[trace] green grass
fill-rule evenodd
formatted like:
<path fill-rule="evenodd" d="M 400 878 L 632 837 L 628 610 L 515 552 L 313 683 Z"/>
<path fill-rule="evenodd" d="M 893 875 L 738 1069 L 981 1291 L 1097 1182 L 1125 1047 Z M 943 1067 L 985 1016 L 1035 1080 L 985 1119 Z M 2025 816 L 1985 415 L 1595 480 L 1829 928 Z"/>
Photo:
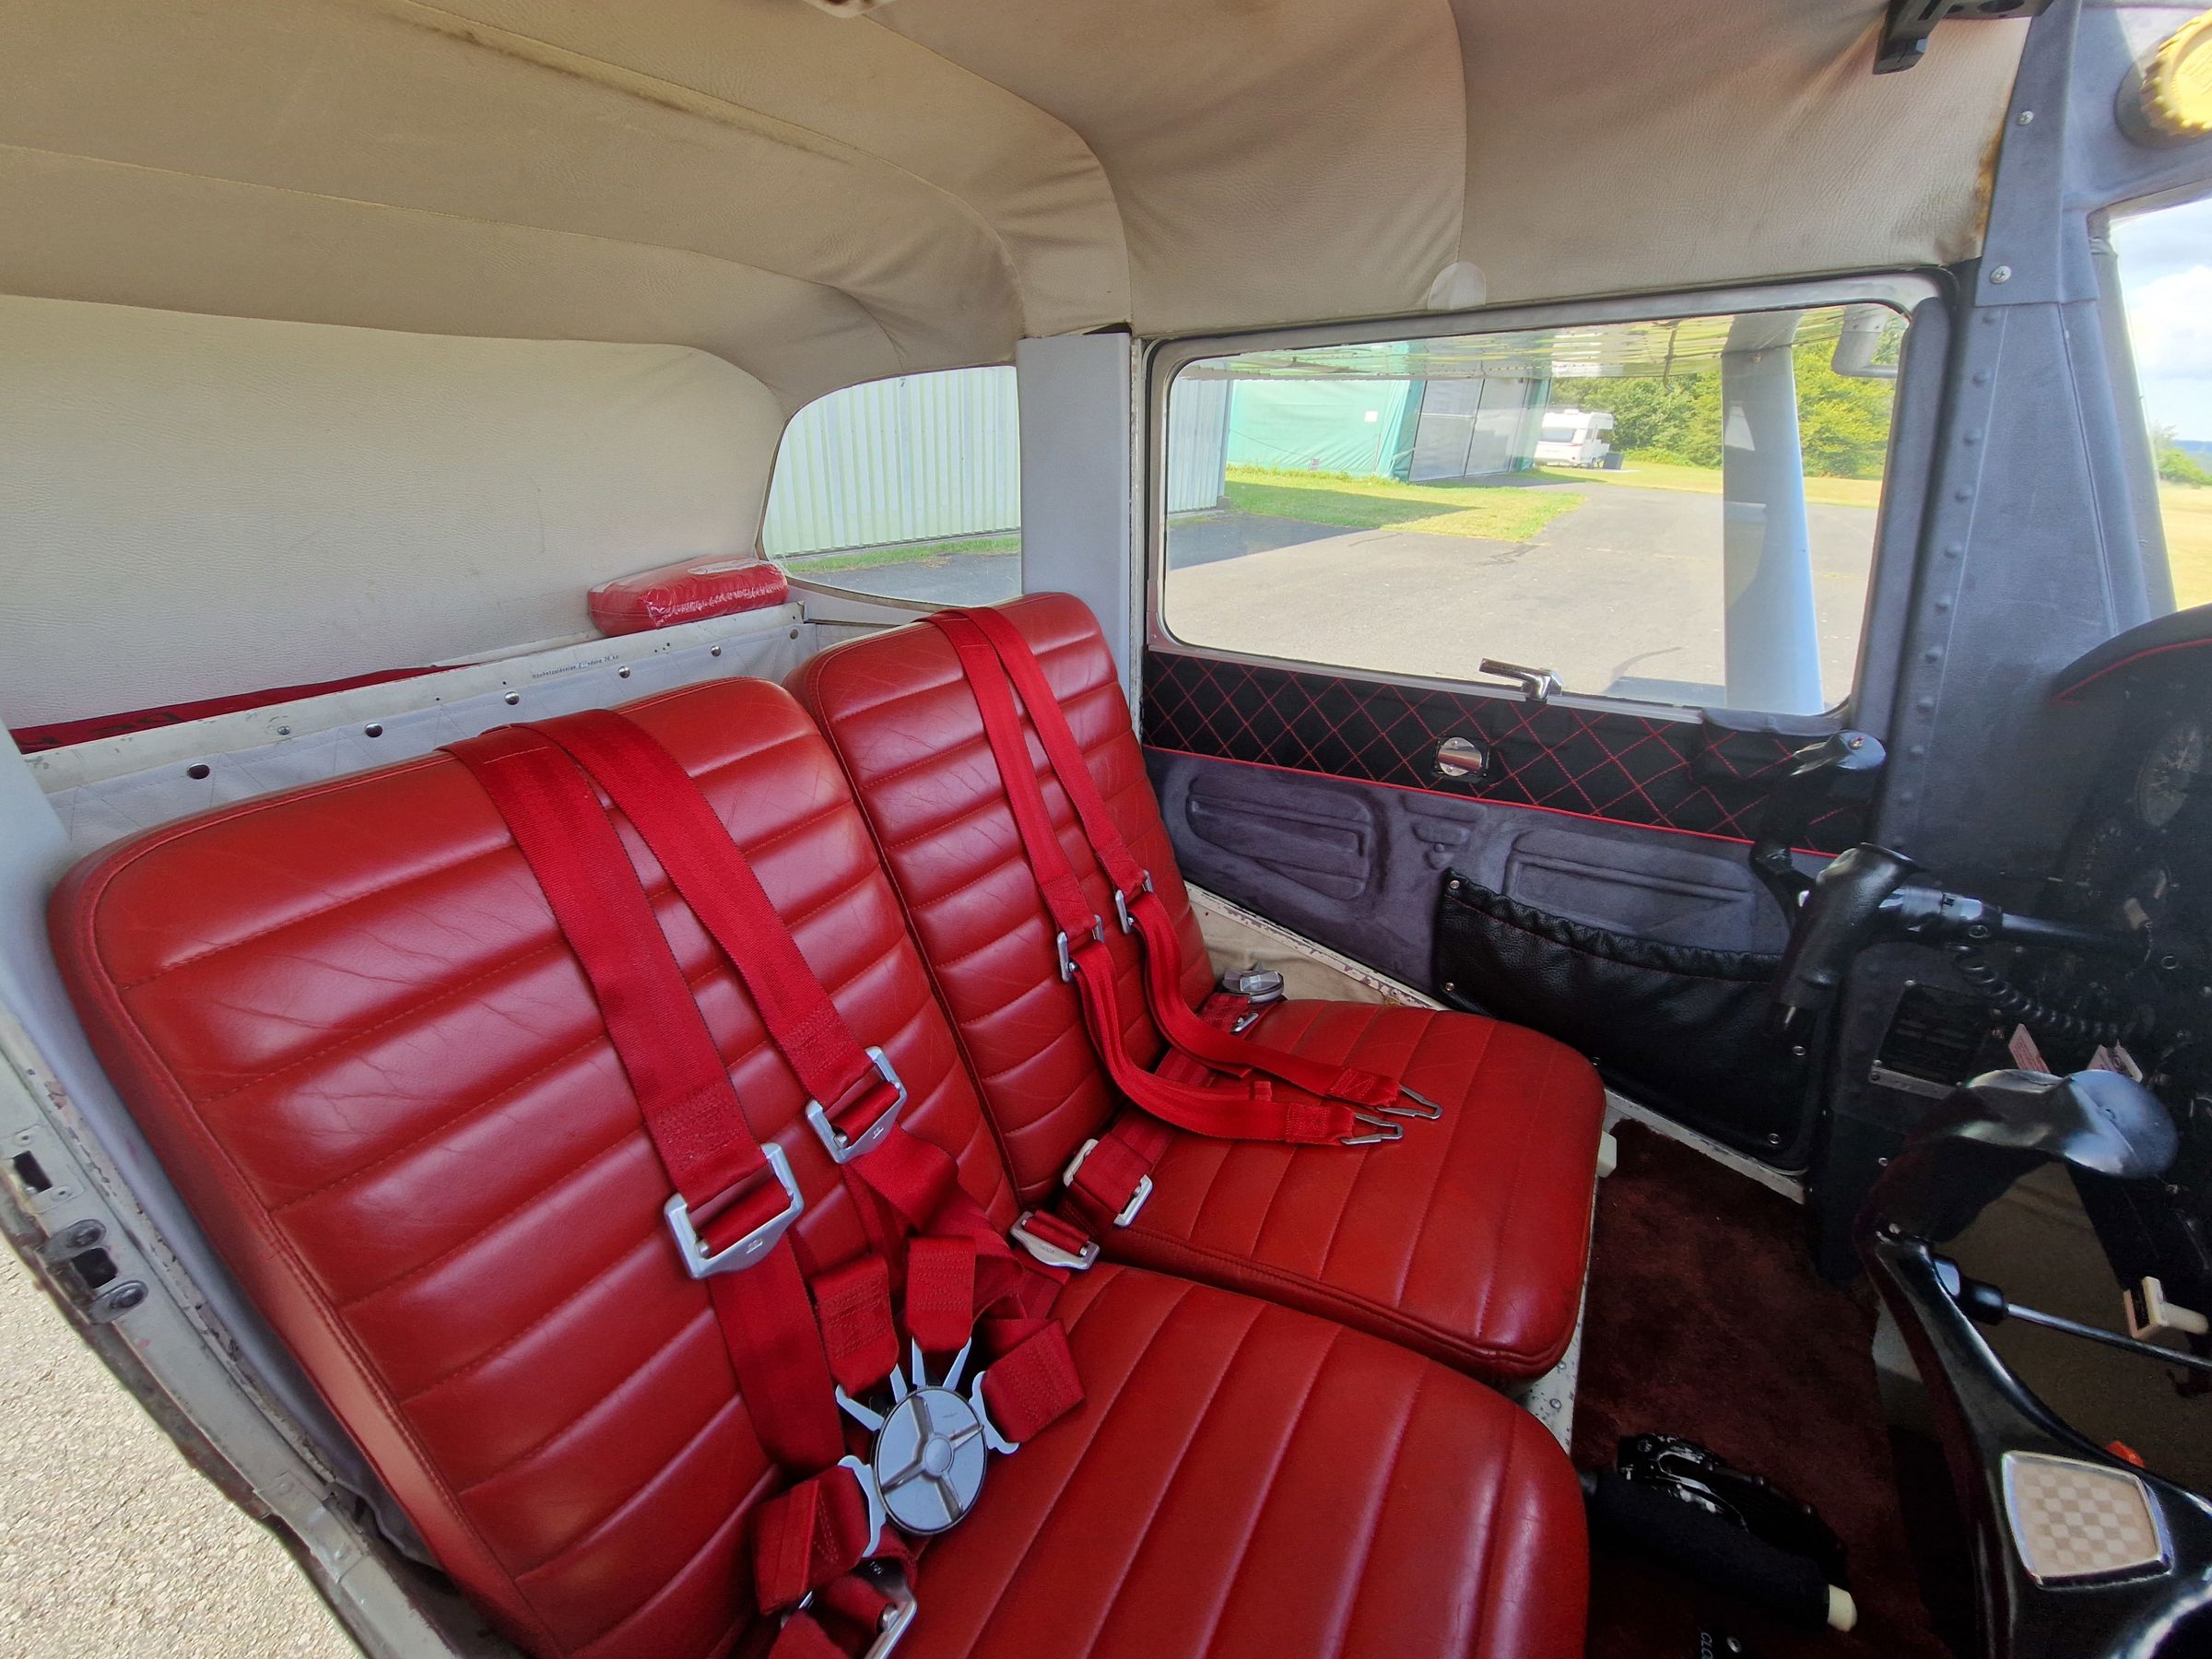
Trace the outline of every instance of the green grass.
<path fill-rule="evenodd" d="M 1239 512 L 1359 529 L 1386 529 L 1513 542 L 1526 541 L 1555 518 L 1581 505 L 1579 495 L 1500 483 L 1416 485 L 1372 477 L 1313 472 L 1286 472 L 1239 466 L 1228 469 L 1226 488 L 1230 503 Z"/>
<path fill-rule="evenodd" d="M 1559 482 L 1586 482 L 1713 495 L 1722 494 L 1722 470 L 1641 458 L 1630 453 L 1617 471 L 1538 467 L 1532 476 Z M 1857 479 L 1809 477 L 1805 480 L 1807 503 L 1873 507 L 1878 504 L 1881 488 L 1879 478 Z"/>
<path fill-rule="evenodd" d="M 954 556 L 991 556 L 1018 553 L 1020 546 L 1019 535 L 1010 534 L 992 536 L 886 545 L 880 547 L 789 557 L 781 561 L 789 573 L 801 576 L 875 569 L 896 565 L 938 562 Z"/>
<path fill-rule="evenodd" d="M 2159 492 L 2177 606 L 2184 607 L 2212 602 L 2212 488 L 2161 483 Z"/>

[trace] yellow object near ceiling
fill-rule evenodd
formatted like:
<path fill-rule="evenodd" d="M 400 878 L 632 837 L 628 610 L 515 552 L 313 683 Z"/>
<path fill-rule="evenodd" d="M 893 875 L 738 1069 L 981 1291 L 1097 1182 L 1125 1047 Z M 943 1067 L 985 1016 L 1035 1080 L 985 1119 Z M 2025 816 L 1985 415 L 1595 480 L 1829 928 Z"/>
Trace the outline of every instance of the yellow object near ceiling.
<path fill-rule="evenodd" d="M 2160 137 L 2183 142 L 2212 135 L 2212 10 L 2207 10 L 2178 29 L 2163 42 L 2144 70 L 2139 91 L 2141 112 L 2145 124 Z"/>

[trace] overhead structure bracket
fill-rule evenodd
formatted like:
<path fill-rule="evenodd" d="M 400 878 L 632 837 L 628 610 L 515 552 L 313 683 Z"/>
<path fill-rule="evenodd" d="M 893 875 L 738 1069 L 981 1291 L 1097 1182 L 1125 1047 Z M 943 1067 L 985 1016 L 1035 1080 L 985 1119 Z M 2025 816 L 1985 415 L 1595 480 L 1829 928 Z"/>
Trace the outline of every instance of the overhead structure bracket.
<path fill-rule="evenodd" d="M 2051 0 L 1890 0 L 1877 46 L 1874 74 L 1888 74 L 1908 69 L 1919 63 L 1926 52 L 1928 41 L 1937 25 L 1949 20 L 1999 21 L 2031 18 L 2045 10 Z"/>

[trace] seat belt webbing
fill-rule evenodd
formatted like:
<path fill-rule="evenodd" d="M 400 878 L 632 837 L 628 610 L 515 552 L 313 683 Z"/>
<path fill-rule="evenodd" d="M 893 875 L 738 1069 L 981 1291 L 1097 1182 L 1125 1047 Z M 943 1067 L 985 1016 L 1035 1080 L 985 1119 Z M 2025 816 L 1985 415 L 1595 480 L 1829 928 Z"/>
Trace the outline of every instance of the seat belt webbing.
<path fill-rule="evenodd" d="M 590 786 L 561 751 L 530 730 L 507 727 L 449 747 L 482 784 L 516 841 L 588 982 L 666 1174 L 708 1246 L 751 1232 L 785 1208 L 786 1194 L 747 1125 L 716 1047 L 626 852 Z M 791 1240 L 781 1237 L 751 1267 L 708 1276 L 709 1290 L 752 1422 L 771 1459 L 788 1470 L 810 1474 L 835 1463 L 844 1450 L 827 1359 Z"/>
<path fill-rule="evenodd" d="M 1074 981 L 1088 1032 L 1116 1088 L 1135 1105 L 1180 1128 L 1212 1136 L 1318 1144 L 1354 1138 L 1359 1127 L 1349 1106 L 1295 1089 L 1278 1096 L 1267 1081 L 1197 1087 L 1159 1077 L 1129 1055 L 1112 958 L 1102 940 L 1102 921 L 1090 906 L 1060 842 L 1032 765 L 1007 677 L 982 632 L 965 612 L 938 612 L 927 618 L 952 644 L 974 697 L 1024 852 L 1060 937 L 1064 974 Z"/>
<path fill-rule="evenodd" d="M 1149 1011 L 1171 1047 L 1214 1068 L 1242 1077 L 1254 1070 L 1312 1093 L 1371 1109 L 1394 1108 L 1402 1096 L 1398 1080 L 1360 1068 L 1321 1062 L 1274 1048 L 1204 1020 L 1184 998 L 1182 939 L 1149 877 L 1130 853 L 1063 710 L 1027 640 L 1008 618 L 986 606 L 959 611 L 981 631 L 1017 691 L 1051 767 L 1072 806 L 1100 868 L 1116 892 L 1125 928 L 1138 932 L 1145 959 L 1145 986 Z"/>
<path fill-rule="evenodd" d="M 868 1140 L 895 1093 L 835 1007 L 750 865 L 697 783 L 671 754 L 634 722 L 613 711 L 587 711 L 530 727 L 566 750 L 621 809 L 747 986 L 772 1041 L 850 1147 Z M 894 1123 L 875 1145 L 840 1163 L 850 1185 L 858 1181 L 904 1220 L 903 1231 L 953 1235 L 971 1246 L 974 1262 L 969 1324 L 981 1316 L 987 1347 L 1004 1353 L 1037 1331 L 1065 1277 L 1017 1253 L 959 1184 L 951 1155 Z M 912 1332 L 935 1352 L 949 1327 L 940 1312 L 928 1333 Z M 880 1243 L 895 1269 L 906 1266 L 893 1239 Z"/>

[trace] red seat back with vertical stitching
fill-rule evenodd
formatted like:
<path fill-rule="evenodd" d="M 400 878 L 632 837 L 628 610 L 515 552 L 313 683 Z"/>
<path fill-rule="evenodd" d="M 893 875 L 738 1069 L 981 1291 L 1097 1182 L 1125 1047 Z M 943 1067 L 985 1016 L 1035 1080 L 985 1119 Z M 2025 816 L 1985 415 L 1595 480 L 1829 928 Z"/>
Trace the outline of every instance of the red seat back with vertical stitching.
<path fill-rule="evenodd" d="M 247 1289 L 297 1353 L 450 1573 L 509 1635 L 536 1652 L 608 1659 L 719 1653 L 752 1607 L 739 1542 L 747 1508 L 772 1486 L 703 1287 L 684 1276 L 660 1215 L 669 1190 L 586 983 L 497 812 L 461 763 L 436 756 L 171 825 L 98 855 L 70 874 L 51 911 L 55 948 L 88 1030 L 158 1152 Z M 912 1090 L 905 1124 L 954 1154 L 968 1189 L 1003 1226 L 1017 1206 L 971 1084 L 836 761 L 788 695 L 760 682 L 729 681 L 666 694 L 628 711 L 699 779 L 861 1041 L 884 1045 Z M 864 1249 L 860 1227 L 823 1151 L 799 1117 L 804 1100 L 730 969 L 623 826 L 758 1135 L 785 1147 L 810 1204 L 796 1231 L 808 1269 Z"/>
<path fill-rule="evenodd" d="M 1076 994 L 1055 977 L 1054 932 L 1023 854 L 975 703 L 950 645 L 935 628 L 908 628 L 837 646 L 809 660 L 791 682 L 837 747 L 875 830 L 1000 1132 L 1021 1194 L 1032 1201 L 1050 1187 L 1078 1146 L 1112 1118 L 1118 1106 L 1086 1034 Z M 1070 595 L 1041 594 L 999 607 L 1031 644 L 1135 857 L 1147 869 L 1182 933 L 1186 992 L 1195 1003 L 1211 983 L 1207 959 L 1146 771 L 1113 664 L 1091 612 Z M 1131 1047 L 1143 1062 L 1158 1058 L 1159 1041 L 1146 1014 L 1136 942 L 1116 929 L 1111 888 L 1098 869 L 1074 813 L 1032 736 L 1030 750 L 1062 841 L 1104 924 L 1119 975 L 1120 1005 L 1141 1037 Z"/>

